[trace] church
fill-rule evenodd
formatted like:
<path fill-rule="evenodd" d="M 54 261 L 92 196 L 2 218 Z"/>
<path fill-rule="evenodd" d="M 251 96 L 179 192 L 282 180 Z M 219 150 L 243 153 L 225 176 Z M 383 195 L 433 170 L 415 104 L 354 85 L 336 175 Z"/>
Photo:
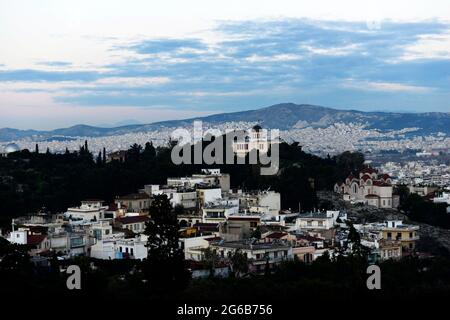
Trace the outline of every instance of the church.
<path fill-rule="evenodd" d="M 358 203 L 362 203 L 379 208 L 396 208 L 399 202 L 399 198 L 397 195 L 393 195 L 393 189 L 391 177 L 387 174 L 380 174 L 377 170 L 370 167 L 366 167 L 360 172 L 358 176 L 354 176 L 351 174 L 346 178 L 344 182 L 336 183 L 334 187 L 334 191 L 342 195 L 344 200 Z"/>

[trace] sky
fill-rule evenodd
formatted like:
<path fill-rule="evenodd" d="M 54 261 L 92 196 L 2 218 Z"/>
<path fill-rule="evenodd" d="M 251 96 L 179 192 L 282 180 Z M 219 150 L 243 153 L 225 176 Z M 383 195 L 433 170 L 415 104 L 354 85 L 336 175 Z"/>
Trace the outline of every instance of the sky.
<path fill-rule="evenodd" d="M 209 114 L 254 109 L 284 102 L 305 103 L 345 109 L 370 111 L 419 112 L 450 112 L 450 7 L 447 0 L 310 1 L 220 0 L 160 1 L 116 0 L 76 1 L 54 0 L 0 0 L 0 126 L 24 129 L 50 129 L 80 124 L 108 126 L 195 117 Z"/>

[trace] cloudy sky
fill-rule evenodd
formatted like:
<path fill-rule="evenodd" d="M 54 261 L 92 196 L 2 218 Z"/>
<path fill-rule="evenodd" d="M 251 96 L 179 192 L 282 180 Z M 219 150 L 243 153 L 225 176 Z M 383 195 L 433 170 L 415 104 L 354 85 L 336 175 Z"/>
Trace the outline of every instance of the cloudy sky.
<path fill-rule="evenodd" d="M 77 124 L 110 125 L 137 122 L 142 123 L 263 107 L 280 102 L 308 103 L 347 109 L 419 112 L 435 111 L 450 112 L 450 7 L 445 0 L 312 1 L 210 0 L 166 1 L 63 0 L 47 1 L 0 0 L 0 127 L 47 129 Z"/>

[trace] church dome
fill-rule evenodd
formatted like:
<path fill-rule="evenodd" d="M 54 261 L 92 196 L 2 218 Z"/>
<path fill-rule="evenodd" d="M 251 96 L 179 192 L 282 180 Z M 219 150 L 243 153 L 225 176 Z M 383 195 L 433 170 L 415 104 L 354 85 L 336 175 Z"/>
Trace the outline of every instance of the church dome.
<path fill-rule="evenodd" d="M 20 151 L 20 149 L 18 145 L 14 143 L 11 143 L 6 145 L 4 151 L 5 149 L 5 153 L 10 153 Z"/>

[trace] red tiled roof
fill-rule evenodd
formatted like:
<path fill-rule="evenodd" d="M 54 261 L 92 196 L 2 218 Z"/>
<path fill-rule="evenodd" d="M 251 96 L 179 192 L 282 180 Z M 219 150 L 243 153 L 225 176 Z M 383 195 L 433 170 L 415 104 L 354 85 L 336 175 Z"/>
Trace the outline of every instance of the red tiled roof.
<path fill-rule="evenodd" d="M 222 240 L 222 238 L 217 236 L 216 237 L 206 238 L 205 240 L 209 242 L 218 241 Z"/>
<path fill-rule="evenodd" d="M 296 235 L 297 240 L 308 240 L 306 241 L 313 242 L 322 241 L 324 240 L 310 235 Z"/>
<path fill-rule="evenodd" d="M 371 176 L 367 174 L 364 174 L 361 178 L 362 180 L 367 181 L 369 179 L 371 179 Z"/>
<path fill-rule="evenodd" d="M 268 238 L 277 239 L 279 239 L 287 235 L 287 233 L 281 232 L 274 232 L 270 234 L 266 237 Z"/>
<path fill-rule="evenodd" d="M 47 236 L 45 235 L 27 235 L 27 245 L 33 245 L 31 246 L 37 245 L 41 243 L 45 240 Z"/>
<path fill-rule="evenodd" d="M 391 186 L 391 185 L 383 181 L 377 180 L 373 182 L 373 185 L 376 186 Z"/>
<path fill-rule="evenodd" d="M 131 200 L 135 200 L 148 199 L 152 198 L 146 193 L 133 193 L 135 194 L 130 194 L 123 196 L 121 196 L 117 197 L 117 200 L 123 200 L 121 201 Z"/>
<path fill-rule="evenodd" d="M 377 170 L 374 169 L 370 167 L 367 167 L 365 168 L 360 172 L 365 173 L 371 174 L 373 173 L 377 173 Z"/>
<path fill-rule="evenodd" d="M 108 207 L 107 211 L 114 211 L 118 210 L 118 208 L 117 204 L 113 203 L 112 203 L 108 205 Z"/>
<path fill-rule="evenodd" d="M 149 220 L 149 217 L 147 216 L 130 216 L 126 217 L 121 217 L 116 219 L 116 221 L 121 223 L 124 224 L 129 224 L 136 223 L 145 222 Z"/>

